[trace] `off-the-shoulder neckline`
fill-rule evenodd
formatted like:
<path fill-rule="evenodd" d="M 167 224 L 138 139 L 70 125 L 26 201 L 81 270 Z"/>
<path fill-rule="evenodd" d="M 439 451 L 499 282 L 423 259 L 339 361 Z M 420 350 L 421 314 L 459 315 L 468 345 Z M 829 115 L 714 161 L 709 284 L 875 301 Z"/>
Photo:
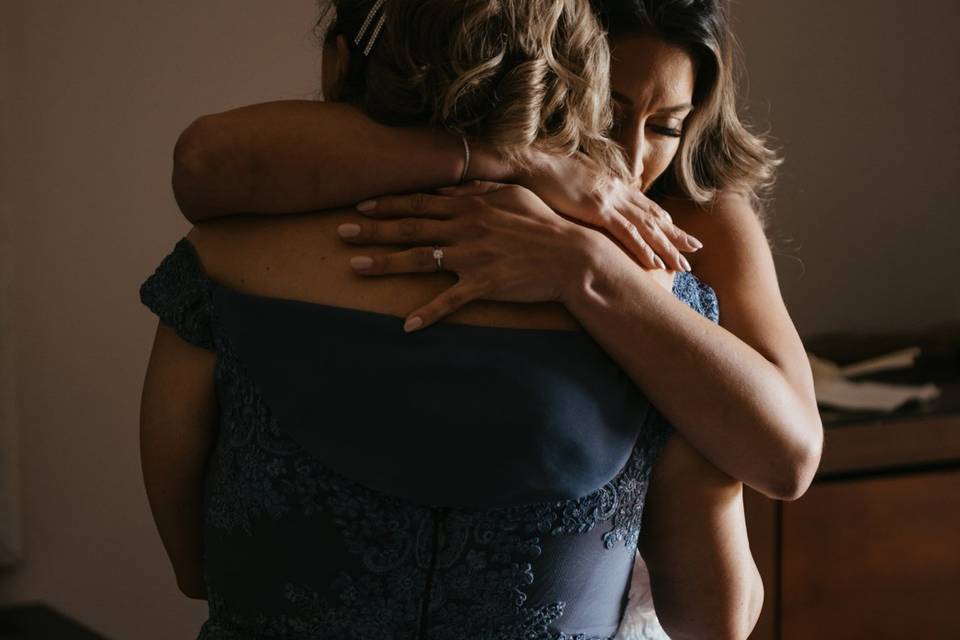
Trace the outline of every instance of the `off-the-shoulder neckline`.
<path fill-rule="evenodd" d="M 381 322 L 402 323 L 405 317 L 377 311 L 347 307 L 326 303 L 248 293 L 237 290 L 215 280 L 206 273 L 199 253 L 187 237 L 183 237 L 177 242 L 177 246 L 183 246 L 191 255 L 202 278 L 215 288 L 239 298 L 270 303 L 292 305 L 323 310 L 328 312 L 367 318 Z M 589 335 L 584 329 L 556 329 L 517 327 L 506 327 L 453 322 L 443 319 L 428 328 L 449 327 L 463 328 L 468 331 L 523 332 L 530 334 L 541 334 L 583 336 Z M 679 271 L 674 274 L 671 291 L 675 298 L 680 299 L 678 289 L 684 277 L 690 278 L 699 283 L 699 279 L 691 272 Z"/>

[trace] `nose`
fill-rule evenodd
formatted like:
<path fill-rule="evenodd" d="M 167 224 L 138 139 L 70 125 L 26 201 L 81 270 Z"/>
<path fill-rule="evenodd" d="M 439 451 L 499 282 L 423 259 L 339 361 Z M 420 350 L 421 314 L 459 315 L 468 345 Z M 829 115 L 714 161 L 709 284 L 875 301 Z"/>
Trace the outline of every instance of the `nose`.
<path fill-rule="evenodd" d="M 643 136 L 637 136 L 627 149 L 627 166 L 630 170 L 630 174 L 634 179 L 638 180 L 643 177 L 643 167 L 644 145 Z"/>
<path fill-rule="evenodd" d="M 642 177 L 644 165 L 643 160 L 643 151 L 642 149 L 643 143 L 641 138 L 636 145 L 636 150 L 631 150 L 629 158 L 629 168 L 632 177 L 639 180 Z"/>
<path fill-rule="evenodd" d="M 640 179 L 643 174 L 645 150 L 645 143 L 642 123 L 638 123 L 639 126 L 634 126 L 625 149 L 627 157 L 627 164 L 632 176 L 636 179 Z"/>

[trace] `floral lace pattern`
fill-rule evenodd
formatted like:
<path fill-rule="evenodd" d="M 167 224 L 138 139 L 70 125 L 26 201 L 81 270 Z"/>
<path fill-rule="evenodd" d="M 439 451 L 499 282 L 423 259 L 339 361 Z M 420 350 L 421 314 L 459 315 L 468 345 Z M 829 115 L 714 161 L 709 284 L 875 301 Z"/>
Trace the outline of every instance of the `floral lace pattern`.
<path fill-rule="evenodd" d="M 180 337 L 189 343 L 210 350 L 214 349 L 211 323 L 212 305 L 210 282 L 206 277 L 192 247 L 185 238 L 176 244 L 173 251 L 164 258 L 153 274 L 141 285 L 139 293 L 141 301 L 155 313 L 163 323 L 175 328 Z"/>
<path fill-rule="evenodd" d="M 719 302 L 715 292 L 710 286 L 700 280 L 690 272 L 678 272 L 675 277 L 673 289 L 674 295 L 700 314 L 706 317 L 715 323 L 719 323 Z"/>
<path fill-rule="evenodd" d="M 313 585 L 284 580 L 277 584 L 287 605 L 282 612 L 248 612 L 232 606 L 208 579 L 210 617 L 199 633 L 200 639 L 268 638 L 395 639 L 428 637 L 435 640 L 469 637 L 487 640 L 610 640 L 555 630 L 567 604 L 561 600 L 528 607 L 527 588 L 535 582 L 534 568 L 545 537 L 597 535 L 606 550 L 621 545 L 636 550 L 651 465 L 673 430 L 652 407 L 629 460 L 613 480 L 582 498 L 492 509 L 457 509 L 419 505 L 372 490 L 324 466 L 282 431 L 219 325 L 211 287 L 192 245 L 183 238 L 140 289 L 141 300 L 188 342 L 217 351 L 216 379 L 221 408 L 220 434 L 208 468 L 205 526 L 224 535 L 252 537 L 264 522 L 282 523 L 286 516 L 331 518 L 348 553 L 356 559 L 353 571 L 340 571 L 331 584 Z M 673 291 L 692 308 L 717 322 L 717 304 L 711 288 L 679 273 Z M 593 532 L 603 522 L 607 530 Z"/>
<path fill-rule="evenodd" d="M 665 429 L 636 448 L 624 468 L 613 481 L 579 499 L 497 509 L 440 512 L 373 491 L 325 467 L 276 431 L 276 423 L 235 357 L 229 343 L 218 336 L 217 343 L 222 364 L 217 377 L 236 390 L 235 401 L 224 405 L 222 430 L 211 469 L 207 524 L 233 535 L 252 535 L 252 525 L 257 518 L 279 519 L 295 510 L 307 516 L 326 511 L 341 530 L 346 549 L 359 558 L 364 572 L 357 575 L 341 574 L 328 589 L 339 596 L 335 603 L 324 599 L 308 585 L 286 583 L 283 590 L 293 610 L 280 616 L 243 616 L 217 600 L 218 594 L 210 589 L 211 620 L 206 638 L 233 638 L 228 629 L 254 629 L 265 637 L 315 637 L 318 629 L 323 637 L 384 638 L 402 628 L 420 627 L 424 586 L 432 578 L 427 612 L 432 640 L 459 639 L 465 628 L 485 629 L 475 637 L 493 640 L 609 640 L 605 638 L 566 635 L 549 628 L 563 616 L 563 601 L 528 609 L 524 588 L 534 582 L 533 562 L 541 554 L 540 537 L 584 534 L 610 519 L 614 526 L 602 536 L 607 549 L 620 542 L 635 549 L 640 528 L 642 507 L 654 449 L 667 440 Z M 444 530 L 437 535 L 430 529 L 442 517 Z"/>

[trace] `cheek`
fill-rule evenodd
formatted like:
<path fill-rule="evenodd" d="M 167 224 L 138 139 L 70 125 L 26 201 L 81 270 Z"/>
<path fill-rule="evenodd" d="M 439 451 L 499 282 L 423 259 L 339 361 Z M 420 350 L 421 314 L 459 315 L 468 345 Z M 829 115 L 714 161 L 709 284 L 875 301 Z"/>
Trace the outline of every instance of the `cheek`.
<path fill-rule="evenodd" d="M 654 139 L 648 139 L 645 149 L 644 160 L 644 184 L 649 185 L 659 178 L 669 167 L 679 150 L 679 139 L 658 137 Z"/>

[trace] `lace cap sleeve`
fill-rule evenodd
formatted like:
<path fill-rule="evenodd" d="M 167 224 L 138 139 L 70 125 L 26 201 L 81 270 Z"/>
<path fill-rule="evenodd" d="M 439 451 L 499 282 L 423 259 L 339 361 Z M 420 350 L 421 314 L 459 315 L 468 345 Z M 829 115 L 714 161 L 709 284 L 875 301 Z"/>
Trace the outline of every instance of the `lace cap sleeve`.
<path fill-rule="evenodd" d="M 712 287 L 701 281 L 692 272 L 679 272 L 676 276 L 674 287 L 675 295 L 696 311 L 714 322 L 719 324 L 719 303 L 715 292 Z"/>
<path fill-rule="evenodd" d="M 186 238 L 182 238 L 162 261 L 153 274 L 144 281 L 139 290 L 141 302 L 157 315 L 162 322 L 174 328 L 178 335 L 190 344 L 210 350 L 214 350 L 211 325 L 212 303 L 210 285 L 196 251 Z"/>

